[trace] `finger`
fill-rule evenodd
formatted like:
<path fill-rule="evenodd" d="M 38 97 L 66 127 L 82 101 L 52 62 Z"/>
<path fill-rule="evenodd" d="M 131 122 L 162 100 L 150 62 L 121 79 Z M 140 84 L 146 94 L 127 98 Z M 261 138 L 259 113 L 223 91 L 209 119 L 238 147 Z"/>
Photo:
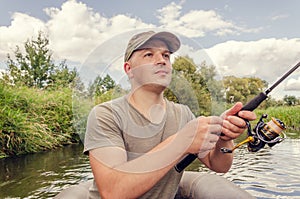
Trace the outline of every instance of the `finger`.
<path fill-rule="evenodd" d="M 227 116 L 234 115 L 235 115 L 242 109 L 243 105 L 241 102 L 237 102 L 235 105 L 226 111 L 221 115 L 225 118 L 227 118 Z"/>
<path fill-rule="evenodd" d="M 207 138 L 210 143 L 215 143 L 219 140 L 219 136 L 213 133 L 210 133 Z"/>
<path fill-rule="evenodd" d="M 240 127 L 233 124 L 228 121 L 224 121 L 224 123 L 222 131 L 226 136 L 232 138 L 230 139 L 234 139 L 236 138 L 245 131 L 245 128 L 244 127 Z"/>
<path fill-rule="evenodd" d="M 239 117 L 246 119 L 251 121 L 256 119 L 256 114 L 254 112 L 248 111 L 240 111 L 238 114 Z"/>
<path fill-rule="evenodd" d="M 228 116 L 227 121 L 228 121 L 236 126 L 240 128 L 245 128 L 247 127 L 246 122 L 245 120 L 239 117 L 233 116 Z"/>
<path fill-rule="evenodd" d="M 222 132 L 220 131 L 218 132 L 211 132 L 209 133 L 213 134 L 217 136 L 221 136 Z M 222 136 L 223 136 L 223 135 L 222 134 Z"/>
<path fill-rule="evenodd" d="M 209 124 L 220 124 L 221 125 L 223 121 L 223 119 L 221 117 L 217 116 L 208 116 L 210 117 L 206 117 L 206 122 Z"/>
<path fill-rule="evenodd" d="M 207 132 L 208 132 L 215 135 L 216 136 L 220 135 L 220 134 L 222 131 L 222 125 L 220 124 L 209 124 L 207 128 Z M 223 125 L 223 122 L 222 123 Z"/>
<path fill-rule="evenodd" d="M 239 126 L 234 123 L 231 122 L 227 120 L 223 122 L 223 127 L 233 132 L 234 133 L 240 133 L 244 132 L 244 131 L 246 128 L 245 122 L 244 121 L 243 125 Z"/>
<path fill-rule="evenodd" d="M 225 138 L 228 140 L 232 140 L 237 138 L 241 133 L 237 133 L 230 130 L 226 128 L 223 128 L 222 133 L 225 135 L 220 137 L 224 140 L 225 140 Z"/>
<path fill-rule="evenodd" d="M 225 135 L 225 133 L 223 133 L 223 135 L 219 138 L 225 141 L 229 141 L 234 139 L 236 138 L 232 138 L 230 137 Z"/>

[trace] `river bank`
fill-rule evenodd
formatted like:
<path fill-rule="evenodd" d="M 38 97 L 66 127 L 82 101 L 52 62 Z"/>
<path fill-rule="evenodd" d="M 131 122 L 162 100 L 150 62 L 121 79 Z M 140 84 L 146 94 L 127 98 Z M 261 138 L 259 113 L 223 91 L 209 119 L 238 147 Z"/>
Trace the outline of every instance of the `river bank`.
<path fill-rule="evenodd" d="M 82 140 L 88 113 L 93 104 L 88 98 L 74 98 L 72 88 L 59 88 L 55 90 L 44 90 L 25 87 L 14 88 L 0 84 L 0 158 L 10 157 L 51 150 L 71 144 L 78 143 Z M 300 138 L 300 106 L 283 106 L 279 107 L 273 107 L 263 110 L 259 109 L 255 110 L 258 118 L 265 112 L 271 117 L 275 117 L 281 119 L 286 124 L 288 132 L 295 132 L 292 138 Z M 75 102 L 79 99 L 80 103 Z"/>

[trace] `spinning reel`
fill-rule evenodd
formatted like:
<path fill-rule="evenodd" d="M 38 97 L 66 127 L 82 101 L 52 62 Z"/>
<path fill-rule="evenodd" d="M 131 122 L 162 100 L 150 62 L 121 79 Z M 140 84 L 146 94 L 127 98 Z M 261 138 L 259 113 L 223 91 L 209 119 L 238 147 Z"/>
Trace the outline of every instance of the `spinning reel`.
<path fill-rule="evenodd" d="M 266 144 L 270 147 L 271 147 L 281 142 L 286 138 L 286 134 L 282 131 L 286 129 L 286 128 L 285 124 L 280 120 L 273 117 L 272 117 L 270 121 L 266 123 L 262 120 L 267 118 L 268 116 L 267 114 L 263 114 L 253 130 L 252 132 L 251 127 L 249 121 L 246 121 L 247 127 L 248 132 L 247 133 L 248 137 L 243 141 L 232 148 L 234 149 L 221 148 L 222 153 L 231 153 L 237 148 L 246 143 L 248 143 L 248 150 L 251 152 L 256 152 L 263 148 Z"/>

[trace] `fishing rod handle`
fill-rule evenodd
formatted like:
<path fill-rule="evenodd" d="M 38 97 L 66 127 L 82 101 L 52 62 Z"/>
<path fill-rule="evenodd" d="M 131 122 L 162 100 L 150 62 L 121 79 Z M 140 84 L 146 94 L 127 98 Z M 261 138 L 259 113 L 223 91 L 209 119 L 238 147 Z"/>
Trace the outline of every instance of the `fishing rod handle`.
<path fill-rule="evenodd" d="M 267 95 L 263 92 L 260 93 L 245 105 L 243 106 L 241 110 L 245 110 L 252 111 L 256 109 L 267 97 Z M 197 155 L 193 154 L 189 154 L 177 164 L 175 166 L 175 170 L 180 173 L 182 171 L 197 158 Z M 225 134 L 221 133 L 221 136 Z"/>
<path fill-rule="evenodd" d="M 256 109 L 268 96 L 263 92 L 260 93 L 245 105 L 243 106 L 241 110 L 245 110 L 252 111 Z"/>
<path fill-rule="evenodd" d="M 175 170 L 179 173 L 182 171 L 191 163 L 197 158 L 197 155 L 195 154 L 188 154 L 187 156 L 174 166 Z"/>

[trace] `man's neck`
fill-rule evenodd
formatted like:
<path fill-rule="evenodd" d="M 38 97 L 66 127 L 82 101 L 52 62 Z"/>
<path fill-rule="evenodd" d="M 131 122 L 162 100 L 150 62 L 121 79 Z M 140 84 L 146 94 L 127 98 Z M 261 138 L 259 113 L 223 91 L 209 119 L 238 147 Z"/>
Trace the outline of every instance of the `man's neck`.
<path fill-rule="evenodd" d="M 158 93 L 143 89 L 137 89 L 129 94 L 128 100 L 131 105 L 135 108 L 148 119 L 152 122 L 157 123 L 161 122 L 163 118 L 165 113 L 166 107 L 165 101 L 163 96 L 163 92 Z"/>

